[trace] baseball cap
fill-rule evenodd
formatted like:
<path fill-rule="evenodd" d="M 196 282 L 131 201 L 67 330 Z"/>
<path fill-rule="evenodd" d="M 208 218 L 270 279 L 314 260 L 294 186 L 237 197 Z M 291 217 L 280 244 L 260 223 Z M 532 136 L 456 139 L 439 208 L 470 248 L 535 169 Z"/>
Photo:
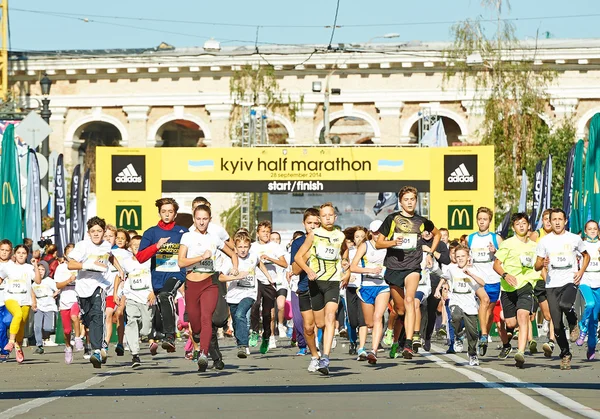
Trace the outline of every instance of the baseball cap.
<path fill-rule="evenodd" d="M 374 220 L 370 223 L 369 228 L 369 230 L 373 232 L 374 232 L 378 231 L 381 226 L 383 222 L 380 220 Z"/>

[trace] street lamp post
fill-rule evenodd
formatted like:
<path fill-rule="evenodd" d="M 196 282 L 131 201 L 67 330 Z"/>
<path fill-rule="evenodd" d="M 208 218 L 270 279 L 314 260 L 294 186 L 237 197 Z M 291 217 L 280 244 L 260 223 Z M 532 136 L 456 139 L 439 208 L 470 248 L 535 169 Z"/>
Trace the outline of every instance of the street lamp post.
<path fill-rule="evenodd" d="M 40 115 L 45 122 L 49 124 L 52 113 L 49 108 L 50 101 L 48 97 L 50 93 L 52 82 L 45 73 L 40 82 L 41 90 L 43 98 L 41 102 L 42 102 L 42 107 Z M 49 137 L 46 137 L 43 141 L 41 145 L 41 153 L 48 161 L 49 155 Z M 48 183 L 49 175 L 47 174 L 42 181 L 43 186 L 48 190 Z"/>

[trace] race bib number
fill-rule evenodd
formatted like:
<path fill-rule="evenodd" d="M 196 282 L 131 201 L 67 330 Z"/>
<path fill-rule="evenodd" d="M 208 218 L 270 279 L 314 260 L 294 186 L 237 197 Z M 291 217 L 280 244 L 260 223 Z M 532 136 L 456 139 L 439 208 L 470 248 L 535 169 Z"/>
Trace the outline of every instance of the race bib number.
<path fill-rule="evenodd" d="M 492 261 L 491 256 L 489 249 L 485 248 L 472 248 L 471 250 L 473 261 L 473 262 L 478 263 L 484 263 Z"/>
<path fill-rule="evenodd" d="M 600 272 L 600 257 L 597 255 L 593 256 L 592 256 L 589 263 L 586 271 L 589 272 Z"/>
<path fill-rule="evenodd" d="M 553 269 L 567 269 L 572 267 L 572 256 L 566 253 L 554 253 L 550 255 L 550 263 Z"/>
<path fill-rule="evenodd" d="M 522 266 L 525 267 L 532 268 L 534 265 L 535 259 L 535 255 L 532 253 L 524 253 L 520 255 L 520 261 Z"/>
<path fill-rule="evenodd" d="M 146 290 L 150 289 L 151 275 L 150 270 L 144 269 L 129 275 L 128 279 L 130 282 L 130 286 L 131 290 L 135 291 L 139 291 Z"/>
<path fill-rule="evenodd" d="M 207 259 L 205 259 L 199 262 L 199 263 L 195 265 L 192 271 L 195 273 L 210 273 L 215 272 L 214 267 L 214 260 L 211 258 Z"/>
<path fill-rule="evenodd" d="M 261 253 L 263 254 L 260 254 L 260 261 L 261 261 L 266 265 L 273 264 L 273 262 L 272 261 L 267 259 L 263 259 L 262 256 L 266 254 L 265 253 Z"/>
<path fill-rule="evenodd" d="M 339 259 L 339 249 L 334 246 L 322 244 L 318 244 L 316 247 L 316 256 L 318 259 L 330 261 L 334 261 Z"/>
<path fill-rule="evenodd" d="M 6 291 L 12 294 L 25 294 L 27 293 L 27 289 L 26 282 L 25 280 L 12 280 L 8 285 Z"/>
<path fill-rule="evenodd" d="M 403 242 L 399 245 L 393 246 L 394 249 L 407 250 L 416 250 L 418 238 L 417 234 L 413 233 L 401 234 L 403 233 L 394 233 L 393 239 L 396 240 L 401 237 Z"/>
<path fill-rule="evenodd" d="M 369 264 L 365 267 L 373 269 L 378 267 L 381 268 L 381 272 L 378 274 L 373 273 L 369 273 L 364 276 L 366 276 L 370 278 L 378 279 L 382 279 L 384 276 L 385 272 L 385 268 L 383 265 L 379 264 Z"/>
<path fill-rule="evenodd" d="M 45 286 L 39 285 L 37 285 L 37 284 L 33 286 L 33 290 L 35 294 L 36 298 L 43 298 L 48 297 L 48 294 L 46 292 L 47 288 Z"/>
<path fill-rule="evenodd" d="M 470 280 L 467 278 L 456 278 L 454 279 L 453 280 L 453 287 L 452 291 L 457 294 L 468 294 L 472 292 L 472 289 L 470 284 Z"/>
<path fill-rule="evenodd" d="M 247 275 L 247 276 L 237 281 L 237 283 L 238 287 L 247 288 L 254 288 L 255 284 L 255 276 L 253 275 Z"/>
<path fill-rule="evenodd" d="M 105 273 L 108 269 L 108 265 L 109 253 L 101 255 L 91 255 L 84 261 L 82 265 L 82 269 L 87 271 L 100 272 Z"/>
<path fill-rule="evenodd" d="M 156 272 L 179 272 L 180 270 L 178 263 L 178 254 L 156 254 Z"/>

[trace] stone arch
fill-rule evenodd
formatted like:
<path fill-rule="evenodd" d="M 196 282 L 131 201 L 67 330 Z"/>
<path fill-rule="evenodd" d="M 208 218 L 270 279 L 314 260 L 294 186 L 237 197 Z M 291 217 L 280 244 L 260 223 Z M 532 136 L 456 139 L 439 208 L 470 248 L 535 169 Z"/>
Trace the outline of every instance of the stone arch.
<path fill-rule="evenodd" d="M 381 131 L 376 119 L 366 112 L 359 110 L 353 109 L 349 109 L 331 113 L 329 119 L 331 123 L 342 118 L 347 117 L 359 118 L 365 120 L 371 127 L 373 131 L 373 136 L 371 139 L 372 143 L 376 144 L 380 143 L 381 137 Z M 324 127 L 324 121 L 322 120 L 317 127 L 314 139 L 315 143 L 318 144 L 320 135 Z M 360 142 L 364 144 L 364 141 Z"/>
<path fill-rule="evenodd" d="M 293 125 L 291 121 L 287 118 L 279 114 L 269 112 L 267 115 L 267 124 L 269 127 L 269 120 L 274 121 L 280 125 L 284 127 L 287 132 L 287 138 L 285 143 L 290 144 L 295 143 L 295 133 Z"/>
<path fill-rule="evenodd" d="M 204 135 L 203 143 L 209 144 L 212 138 L 210 131 L 209 124 L 199 117 L 188 113 L 179 114 L 171 113 L 160 118 L 148 129 L 147 146 L 152 147 L 162 144 L 162 140 L 159 136 L 159 132 L 162 127 L 170 122 L 176 121 L 178 120 L 189 121 L 197 125 Z"/>
<path fill-rule="evenodd" d="M 588 137 L 589 133 L 589 124 L 591 120 L 595 114 L 600 113 L 600 107 L 594 107 L 582 115 L 579 119 L 576 126 L 577 129 L 576 134 L 578 139 L 584 139 Z"/>
<path fill-rule="evenodd" d="M 128 144 L 128 131 L 124 124 L 116 118 L 101 112 L 95 112 L 78 119 L 71 124 L 67 132 L 65 139 L 65 147 L 74 147 L 79 142 L 75 140 L 75 135 L 79 136 L 86 125 L 95 122 L 101 122 L 109 124 L 115 127 L 119 131 L 121 138 L 119 145 L 126 147 Z"/>
<path fill-rule="evenodd" d="M 461 115 L 451 110 L 442 107 L 435 109 L 433 109 L 438 115 L 449 119 L 453 121 L 457 125 L 461 132 L 460 136 L 465 138 L 468 134 L 468 125 L 466 119 Z M 402 132 L 402 138 L 407 138 L 411 137 L 411 130 L 413 127 L 419 120 L 421 118 L 420 111 L 418 111 L 405 120 L 403 125 Z M 451 141 L 449 138 L 449 144 Z"/>
<path fill-rule="evenodd" d="M 553 120 L 548 114 L 544 113 L 539 113 L 538 115 L 541 120 L 546 124 L 549 129 L 550 133 L 552 133 L 555 131 L 556 127 L 554 126 L 554 122 Z"/>

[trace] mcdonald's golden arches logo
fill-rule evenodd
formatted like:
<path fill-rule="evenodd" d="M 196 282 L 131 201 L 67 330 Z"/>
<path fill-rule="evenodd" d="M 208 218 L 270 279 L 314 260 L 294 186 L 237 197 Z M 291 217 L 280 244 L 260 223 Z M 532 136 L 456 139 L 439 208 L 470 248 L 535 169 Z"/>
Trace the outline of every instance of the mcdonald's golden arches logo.
<path fill-rule="evenodd" d="M 450 205 L 448 207 L 448 214 L 449 230 L 469 230 L 473 228 L 473 205 L 460 205 L 456 206 Z"/>
<path fill-rule="evenodd" d="M 131 206 L 116 206 L 116 223 L 117 228 L 120 228 L 137 230 L 142 228 L 141 224 L 142 222 L 142 209 L 141 205 L 133 205 Z"/>
<path fill-rule="evenodd" d="M 15 200 L 11 185 L 9 182 L 4 182 L 2 186 L 2 205 L 13 205 L 15 204 Z"/>

